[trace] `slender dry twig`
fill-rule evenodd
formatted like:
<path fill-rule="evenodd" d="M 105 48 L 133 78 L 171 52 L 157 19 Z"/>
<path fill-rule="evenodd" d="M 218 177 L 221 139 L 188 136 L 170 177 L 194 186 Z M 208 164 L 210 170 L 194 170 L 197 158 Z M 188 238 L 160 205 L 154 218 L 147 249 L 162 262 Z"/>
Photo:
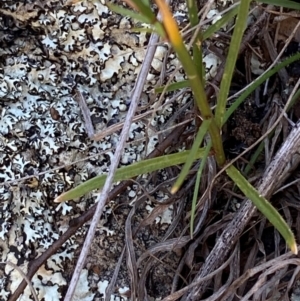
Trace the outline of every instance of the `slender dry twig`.
<path fill-rule="evenodd" d="M 9 265 L 18 271 L 22 277 L 29 287 L 32 294 L 33 298 L 35 301 L 39 301 L 38 297 L 32 284 L 30 280 L 26 274 L 22 271 L 22 269 L 15 264 L 9 261 L 5 262 L 1 262 L 1 264 L 6 265 L 6 264 Z"/>
<path fill-rule="evenodd" d="M 266 29 L 263 33 L 262 37 L 265 44 L 266 45 L 272 62 L 276 61 L 277 57 L 278 59 L 278 55 L 276 49 L 276 48 L 272 40 L 268 31 Z M 283 68 L 277 72 L 281 80 L 282 85 L 285 89 L 285 86 L 288 82 L 289 76 L 285 68 Z"/>
<path fill-rule="evenodd" d="M 115 124 L 98 133 L 95 133 L 92 137 L 92 139 L 96 141 L 100 141 L 102 139 L 123 128 L 124 124 L 124 122 L 119 122 Z M 134 122 L 138 121 L 143 118 L 146 117 L 151 114 L 154 114 L 158 109 L 156 110 L 149 110 L 146 112 L 133 117 L 132 120 L 132 122 Z"/>
<path fill-rule="evenodd" d="M 73 235 L 77 232 L 79 228 L 92 218 L 96 209 L 97 204 L 94 204 L 89 210 L 85 212 L 80 216 L 73 219 L 69 221 L 69 227 L 66 232 L 61 235 L 58 240 L 53 243 L 47 250 L 38 257 L 31 261 L 28 265 L 27 279 L 31 279 L 37 271 L 47 260 L 51 256 L 56 253 L 63 244 Z M 187 125 L 183 124 L 177 128 L 160 143 L 147 157 L 148 159 L 157 157 L 163 154 L 166 149 L 176 143 L 178 136 L 182 135 Z M 132 182 L 131 180 L 127 180 L 122 182 L 115 187 L 110 193 L 107 202 L 111 199 L 115 199 L 119 194 L 123 193 Z M 16 301 L 24 290 L 27 284 L 25 280 L 23 280 L 8 301 Z"/>
<path fill-rule="evenodd" d="M 114 293 L 115 289 L 115 285 L 117 278 L 119 272 L 121 267 L 121 264 L 123 260 L 125 252 L 125 247 L 124 247 L 117 263 L 115 270 L 111 279 L 110 280 L 109 284 L 106 289 L 105 292 L 105 300 L 103 301 L 110 301 L 111 299 L 111 295 Z"/>
<path fill-rule="evenodd" d="M 226 268 L 230 263 L 235 255 L 235 252 L 233 252 L 230 256 L 220 267 L 210 274 L 190 284 L 186 287 L 168 296 L 161 301 L 173 301 L 178 299 L 192 288 L 196 287 L 202 283 L 203 282 L 205 282 L 211 279 L 216 275 Z"/>
<path fill-rule="evenodd" d="M 290 252 L 287 253 L 272 260 L 270 260 L 264 263 L 253 268 L 248 270 L 231 284 L 231 285 L 222 297 L 222 300 L 234 293 L 236 289 L 237 289 L 250 278 L 254 276 L 256 274 L 263 271 L 263 276 L 272 274 L 272 273 L 285 267 L 290 264 L 294 264 L 299 266 L 300 262 L 298 258 L 290 258 L 295 255 Z M 247 296 L 248 298 L 255 292 L 255 288 L 253 287 L 248 293 L 248 294 L 244 296 L 243 300 L 250 300 L 245 297 Z"/>
<path fill-rule="evenodd" d="M 84 123 L 88 137 L 91 139 L 93 138 L 94 134 L 94 129 L 91 118 L 89 109 L 83 96 L 81 92 L 77 89 L 75 89 L 75 95 L 74 97 L 75 99 L 78 103 L 81 110 L 84 121 Z"/>
<path fill-rule="evenodd" d="M 86 238 L 81 252 L 74 271 L 68 290 L 64 299 L 66 301 L 71 301 L 82 269 L 85 263 L 86 258 L 96 230 L 98 222 L 102 214 L 113 180 L 116 169 L 117 170 L 120 158 L 122 153 L 128 136 L 129 130 L 139 102 L 140 96 L 143 90 L 144 84 L 155 53 L 156 47 L 151 45 L 158 43 L 159 37 L 157 34 L 152 34 L 149 43 L 150 45 L 147 49 L 147 53 L 140 72 L 138 76 L 136 85 L 131 98 L 131 102 L 121 134 L 119 143 L 117 146 L 116 151 L 109 170 L 102 192 L 100 192 L 97 198 L 97 207 L 94 215 Z"/>

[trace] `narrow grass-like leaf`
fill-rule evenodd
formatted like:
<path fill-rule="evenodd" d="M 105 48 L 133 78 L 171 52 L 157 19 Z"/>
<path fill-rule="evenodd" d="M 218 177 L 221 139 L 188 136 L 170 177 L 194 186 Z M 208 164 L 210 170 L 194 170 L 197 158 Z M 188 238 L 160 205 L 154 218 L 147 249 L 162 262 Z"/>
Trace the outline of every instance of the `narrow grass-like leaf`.
<path fill-rule="evenodd" d="M 150 21 L 148 17 L 143 15 L 138 12 L 133 11 L 125 8 L 118 5 L 114 5 L 114 4 L 109 3 L 107 4 L 109 8 L 109 9 L 119 14 L 124 15 L 125 15 L 134 19 L 141 22 L 149 24 L 149 20 Z"/>
<path fill-rule="evenodd" d="M 300 3 L 294 2 L 296 1 L 282 0 L 260 0 L 256 2 L 258 2 L 268 4 L 279 6 L 292 9 L 299 10 L 300 10 Z"/>
<path fill-rule="evenodd" d="M 209 38 L 210 37 L 222 27 L 225 25 L 237 14 L 238 10 L 238 5 L 237 5 L 233 7 L 233 8 L 223 15 L 221 19 L 220 19 L 216 22 L 208 27 L 203 34 L 203 41 Z"/>
<path fill-rule="evenodd" d="M 233 74 L 235 67 L 244 31 L 246 27 L 246 23 L 247 21 L 249 8 L 251 0 L 245 0 L 240 3 L 236 22 L 234 31 L 231 40 L 229 50 L 226 61 L 217 102 L 215 117 L 216 123 L 220 128 L 222 126 L 225 113 L 226 109 L 226 105 Z"/>
<path fill-rule="evenodd" d="M 188 80 L 184 80 L 179 82 L 173 83 L 172 83 L 166 87 L 167 86 L 162 86 L 154 89 L 155 93 L 162 93 L 163 91 L 168 92 L 174 91 L 177 90 L 188 87 L 190 87 L 190 84 Z"/>
<path fill-rule="evenodd" d="M 257 148 L 256 149 L 249 162 L 246 166 L 243 173 L 245 176 L 249 174 L 250 171 L 253 167 L 259 156 L 262 152 L 264 148 L 264 141 L 261 141 L 261 142 Z"/>
<path fill-rule="evenodd" d="M 135 27 L 131 28 L 131 30 L 132 32 L 143 33 L 143 32 L 151 34 L 155 29 L 152 27 L 148 28 L 146 27 Z"/>
<path fill-rule="evenodd" d="M 241 103 L 258 87 L 265 81 L 273 75 L 275 74 L 281 69 L 298 60 L 300 60 L 300 53 L 298 53 L 286 59 L 277 65 L 273 68 L 259 76 L 256 80 L 252 82 L 250 86 L 238 97 L 226 112 L 224 116 L 223 123 L 224 125 L 228 119 L 234 112 Z"/>
<path fill-rule="evenodd" d="M 300 89 L 298 89 L 295 94 L 294 94 L 290 103 L 287 109 L 288 112 L 293 106 L 300 98 Z"/>
<path fill-rule="evenodd" d="M 147 0 L 124 0 L 128 5 L 135 9 L 142 15 L 143 15 L 149 19 L 149 23 L 152 24 L 156 19 L 156 17 L 151 8 L 150 2 Z"/>
<path fill-rule="evenodd" d="M 192 27 L 197 25 L 199 21 L 198 15 L 198 11 L 197 4 L 195 0 L 186 0 L 186 5 L 188 9 L 188 14 L 189 20 L 191 24 Z"/>
<path fill-rule="evenodd" d="M 177 24 L 172 15 L 169 8 L 163 0 L 155 0 L 159 8 L 162 15 L 162 21 L 168 37 L 188 77 L 193 93 L 195 102 L 197 105 L 202 116 L 204 120 L 212 119 L 211 125 L 209 129 L 209 133 L 211 137 L 216 159 L 219 166 L 223 166 L 226 160 L 221 137 L 220 133 L 220 129 L 217 125 L 215 121 L 209 104 L 207 98 L 204 88 L 203 82 L 186 47 L 184 43 Z"/>
<path fill-rule="evenodd" d="M 202 70 L 203 66 L 202 57 L 202 40 L 203 40 L 201 32 L 199 30 L 196 37 L 194 42 L 193 43 L 193 60 L 196 68 L 198 72 L 199 77 L 202 81 Z M 198 13 L 198 9 L 197 5 L 196 0 L 186 0 L 186 4 L 188 9 L 188 15 L 190 23 L 192 28 L 197 26 L 199 22 Z M 194 29 L 193 34 L 198 30 L 199 29 Z"/>
<path fill-rule="evenodd" d="M 114 178 L 114 182 L 130 179 L 133 177 L 143 174 L 145 174 L 161 169 L 179 164 L 183 164 L 187 159 L 190 155 L 190 151 L 183 151 L 181 152 L 145 160 L 134 163 L 128 166 L 124 166 L 117 170 Z M 105 183 L 106 175 L 100 175 L 86 181 L 72 189 L 62 194 L 55 199 L 54 202 L 61 202 L 69 200 L 78 198 L 91 191 L 95 189 L 101 189 Z M 198 149 L 195 156 L 195 160 L 203 157 L 205 149 Z"/>
<path fill-rule="evenodd" d="M 188 174 L 191 167 L 194 161 L 200 146 L 203 141 L 204 138 L 207 133 L 209 127 L 211 123 L 211 120 L 207 120 L 203 121 L 199 129 L 194 142 L 191 149 L 190 155 L 185 162 L 185 163 L 176 181 L 171 190 L 171 193 L 176 193 L 180 188 L 183 182 Z"/>
<path fill-rule="evenodd" d="M 160 36 L 165 39 L 166 38 L 166 34 L 163 25 L 158 21 L 153 13 L 151 14 L 153 15 L 147 15 L 124 8 L 118 5 L 110 4 L 112 3 L 107 3 L 108 7 L 113 11 L 122 15 L 125 15 L 142 22 L 151 25 Z"/>
<path fill-rule="evenodd" d="M 281 234 L 286 241 L 287 244 L 293 253 L 297 254 L 297 245 L 293 233 L 287 224 L 282 217 L 274 207 L 262 196 L 258 192 L 242 175 L 232 164 L 231 166 L 226 169 L 226 171 L 229 176 L 235 183 L 244 194 L 247 197 L 253 202 L 258 209 L 274 226 Z"/>
<path fill-rule="evenodd" d="M 208 155 L 210 151 L 212 145 L 210 141 L 205 148 L 205 151 L 201 160 L 200 166 L 197 172 L 197 174 L 195 186 L 193 196 L 191 212 L 190 225 L 190 235 L 192 239 L 193 237 L 194 227 L 194 223 L 196 207 L 199 193 L 199 189 L 202 175 L 203 170 L 205 166 Z"/>

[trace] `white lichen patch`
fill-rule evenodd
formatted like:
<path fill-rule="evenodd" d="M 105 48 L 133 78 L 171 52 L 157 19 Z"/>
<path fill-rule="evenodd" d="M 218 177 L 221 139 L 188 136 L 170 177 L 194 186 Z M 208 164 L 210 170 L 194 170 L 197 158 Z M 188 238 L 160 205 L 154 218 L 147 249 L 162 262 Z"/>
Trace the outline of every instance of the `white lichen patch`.
<path fill-rule="evenodd" d="M 260 75 L 265 72 L 264 67 L 265 67 L 263 63 L 259 61 L 259 58 L 253 53 L 251 56 L 251 62 L 250 60 L 251 64 L 250 66 L 251 68 L 251 72 L 256 75 Z"/>
<path fill-rule="evenodd" d="M 89 1 L 82 1 L 71 7 L 60 7 L 54 2 L 42 7 L 33 3 L 23 7 L 24 11 L 34 10 L 36 14 L 28 19 L 20 16 L 14 20 L 18 26 L 32 29 L 31 33 L 26 32 L 14 38 L 15 52 L 12 56 L 10 45 L 4 43 L 1 49 L 2 59 L 0 69 L 0 96 L 7 99 L 1 106 L 0 135 L 0 181 L 3 183 L 51 169 L 61 165 L 66 165 L 62 170 L 52 171 L 18 186 L 1 185 L 1 223 L 0 236 L 2 260 L 13 260 L 17 265 L 21 253 L 27 254 L 22 260 L 29 262 L 30 248 L 34 245 L 38 255 L 50 247 L 69 226 L 65 217 L 71 217 L 74 206 L 65 203 L 55 208 L 51 202 L 56 195 L 96 174 L 106 173 L 113 153 L 111 152 L 101 158 L 97 157 L 86 164 L 80 165 L 76 168 L 72 166 L 72 162 L 111 148 L 116 144 L 114 136 L 111 142 L 109 137 L 103 141 L 95 142 L 88 139 L 86 133 L 80 110 L 71 93 L 75 82 L 81 91 L 87 93 L 91 113 L 95 109 L 94 119 L 99 118 L 93 126 L 105 128 L 108 121 L 116 117 L 121 121 L 128 108 L 123 99 L 128 97 L 124 92 L 132 89 L 136 75 L 135 69 L 140 65 L 141 59 L 134 65 L 130 64 L 130 57 L 143 57 L 135 53 L 140 49 L 144 52 L 143 44 L 146 40 L 144 32 L 140 37 L 135 34 L 121 32 L 114 37 L 111 33 L 112 29 L 131 28 L 130 21 L 112 15 L 106 6 L 100 3 L 94 4 Z M 66 284 L 61 274 L 64 264 L 73 257 L 74 248 L 67 243 L 63 251 L 49 259 L 47 269 L 37 274 L 46 280 L 33 278 L 33 284 L 37 291 L 39 299 L 56 300 L 61 298 L 60 287 Z M 10 293 L 16 289 L 21 278 L 15 271 L 7 270 L 3 283 L 14 283 L 10 287 Z M 136 152 L 144 149 L 128 149 L 128 155 L 124 156 L 124 164 L 137 160 Z M 8 15 L 13 11 L 17 16 L 16 5 L 2 4 Z M 138 127 L 133 127 L 131 137 L 141 132 Z M 5 41 L 5 26 L 3 22 L 0 34 Z M 29 299 L 30 292 L 27 288 L 23 300 Z M 116 25 L 108 27 L 108 19 Z M 103 227 L 111 236 L 113 231 Z M 130 88 L 121 88 L 126 83 Z M 86 283 L 82 280 L 81 285 L 86 287 Z M 3 14 L 1 22 L 7 17 Z M 7 295 L 3 289 L 3 295 Z"/>
<path fill-rule="evenodd" d="M 5 283 L 4 279 L 1 279 L 0 277 L 0 299 L 3 300 L 7 300 L 9 296 L 9 291 L 7 291 L 5 287 Z"/>
<path fill-rule="evenodd" d="M 219 3 L 223 6 L 233 3 L 234 3 L 234 0 L 218 0 Z"/>
<path fill-rule="evenodd" d="M 98 284 L 98 290 L 101 295 L 101 297 L 105 298 L 105 291 L 109 283 L 107 280 L 103 280 L 105 281 L 99 281 Z"/>
<path fill-rule="evenodd" d="M 155 223 L 158 224 L 162 225 L 165 224 L 171 224 L 173 219 L 174 214 L 173 213 L 173 205 L 171 205 L 167 207 L 163 210 L 162 214 L 161 212 L 155 219 Z M 156 195 L 156 201 L 162 202 L 167 200 L 168 198 L 168 197 L 164 192 L 160 191 L 158 191 Z M 152 206 L 154 205 L 150 202 L 152 201 L 148 201 L 146 206 L 146 210 L 147 210 L 149 214 L 151 214 L 155 207 Z"/>
<path fill-rule="evenodd" d="M 218 68 L 218 67 L 221 63 L 221 61 L 219 57 L 212 53 L 210 53 L 204 57 L 203 60 L 204 65 L 205 63 L 206 75 L 206 79 L 208 80 L 214 78 L 217 72 Z"/>
<path fill-rule="evenodd" d="M 216 9 L 212 9 L 208 12 L 207 17 L 209 19 L 213 18 L 212 24 L 216 23 L 220 18 L 221 20 L 221 16 L 219 15 L 219 11 Z"/>
<path fill-rule="evenodd" d="M 90 290 L 88 280 L 88 271 L 85 269 L 81 271 L 81 273 L 79 279 L 74 295 L 73 300 L 76 301 L 92 301 L 94 297 L 95 294 Z"/>
<path fill-rule="evenodd" d="M 63 5 L 57 0 L 45 1 L 0 1 L 0 99 L 0 255 L 2 263 L 8 260 L 18 265 L 25 273 L 30 261 L 43 253 L 68 229 L 70 219 L 81 214 L 95 203 L 96 191 L 75 202 L 71 201 L 58 205 L 52 202 L 56 196 L 90 178 L 107 172 L 114 155 L 114 149 L 119 142 L 119 130 L 97 142 L 88 137 L 81 110 L 74 96 L 74 87 L 84 95 L 95 131 L 103 131 L 108 127 L 123 121 L 127 112 L 138 72 L 145 57 L 148 34 L 131 32 L 137 25 L 131 20 L 112 13 L 103 1 L 76 1 L 71 5 Z M 163 101 L 163 107 L 158 109 L 153 120 L 149 123 L 142 120 L 132 123 L 126 148 L 121 159 L 121 165 L 129 165 L 143 158 L 155 149 L 159 140 L 157 133 L 162 125 L 176 112 L 176 106 L 183 100 L 179 98 L 169 103 L 169 98 Z M 74 259 L 74 254 L 78 246 L 75 235 L 67 241 L 57 253 L 50 257 L 33 278 L 32 282 L 40 301 L 62 300 L 67 284 L 64 274 L 66 268 Z M 168 74 L 179 67 L 174 80 L 180 81 L 185 77 L 175 56 L 171 54 L 163 66 L 168 47 L 163 45 L 157 48 L 150 72 L 140 102 L 141 107 L 156 108 L 155 99 L 150 101 L 149 92 L 158 81 L 161 70 L 164 66 Z M 0 300 L 7 300 L 22 280 L 20 273 L 7 265 L 0 281 Z M 81 275 L 75 300 L 94 300 L 88 281 L 88 273 L 85 269 Z M 104 218 L 99 225 L 99 233 L 111 238 L 118 234 L 104 224 L 108 219 Z M 160 217 L 159 223 L 168 223 L 172 215 L 172 207 Z M 22 297 L 22 301 L 33 300 L 28 286 Z M 137 198 L 136 189 L 129 189 L 129 198 Z M 99 280 L 99 293 L 103 291 L 104 278 Z M 77 235 L 84 238 L 86 227 Z M 30 176 L 26 181 L 10 182 Z M 112 211 L 107 208 L 106 215 L 112 215 Z M 178 13 L 179 18 L 185 14 Z M 107 267 L 110 262 L 106 260 Z"/>

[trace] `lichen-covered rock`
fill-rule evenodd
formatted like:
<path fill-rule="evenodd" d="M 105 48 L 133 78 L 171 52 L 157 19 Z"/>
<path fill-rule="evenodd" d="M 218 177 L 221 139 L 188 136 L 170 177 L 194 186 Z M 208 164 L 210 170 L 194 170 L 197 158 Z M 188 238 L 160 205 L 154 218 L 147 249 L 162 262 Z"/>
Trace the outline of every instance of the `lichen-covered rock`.
<path fill-rule="evenodd" d="M 93 176 L 107 172 L 119 135 L 118 131 L 98 141 L 88 139 L 80 108 L 74 97 L 74 87 L 84 95 L 96 131 L 102 131 L 109 126 L 124 120 L 135 81 L 145 56 L 148 34 L 132 32 L 132 28 L 142 25 L 110 12 L 104 1 L 68 1 L 63 5 L 59 0 L 0 1 L 0 209 L 0 252 L 1 262 L 11 261 L 25 272 L 30 261 L 44 252 L 68 227 L 69 219 L 81 213 L 94 203 L 95 194 L 88 195 L 79 202 L 55 205 L 52 199 L 62 192 Z M 156 131 L 172 116 L 179 104 L 187 100 L 186 96 L 179 97 L 165 105 L 169 99 L 158 105 L 150 92 L 158 82 L 163 67 L 168 75 L 179 65 L 173 54 L 164 62 L 169 46 L 161 44 L 157 49 L 140 104 L 140 112 L 148 108 L 157 110 L 146 123 L 143 119 L 132 124 L 127 145 L 120 163 L 126 165 L 143 158 L 154 149 L 159 140 Z M 42 266 L 31 281 L 40 300 L 61 300 L 66 283 L 63 274 L 66 264 L 72 260 L 77 246 L 76 239 L 72 238 Z M 0 279 L 0 300 L 6 300 L 22 280 L 22 276 L 11 265 L 7 265 Z M 87 288 L 87 271 L 84 271 L 79 284 L 83 286 L 78 290 L 78 300 L 92 300 L 94 296 Z M 115 234 L 114 230 L 104 227 L 105 217 L 101 227 L 107 237 Z M 21 300 L 31 300 L 28 286 Z M 180 70 L 175 75 L 175 80 L 181 80 L 184 76 Z M 129 191 L 129 198 L 136 198 L 135 189 Z M 150 136 L 148 146 L 141 140 Z M 98 279 L 100 287 L 108 279 Z M 82 229 L 77 236 L 83 236 L 86 229 Z M 169 213 L 162 220 L 170 219 Z"/>

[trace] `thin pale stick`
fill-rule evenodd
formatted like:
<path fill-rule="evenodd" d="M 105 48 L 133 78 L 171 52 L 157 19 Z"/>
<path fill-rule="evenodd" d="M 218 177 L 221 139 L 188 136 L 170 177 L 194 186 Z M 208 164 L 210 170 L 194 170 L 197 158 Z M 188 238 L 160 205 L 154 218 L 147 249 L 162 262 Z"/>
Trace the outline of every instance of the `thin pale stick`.
<path fill-rule="evenodd" d="M 100 141 L 102 139 L 123 128 L 124 124 L 124 122 L 120 122 L 113 125 L 98 133 L 94 134 L 91 138 L 96 141 Z M 158 109 L 156 110 L 151 110 L 133 117 L 132 120 L 132 122 L 136 122 L 145 117 L 151 114 L 154 114 Z"/>
<path fill-rule="evenodd" d="M 6 264 L 11 266 L 19 272 L 22 277 L 26 282 L 29 287 L 32 294 L 33 298 L 35 301 L 39 301 L 38 297 L 32 284 L 30 280 L 27 276 L 22 270 L 22 269 L 13 263 L 9 261 L 5 262 L 0 263 L 2 264 Z"/>
<path fill-rule="evenodd" d="M 147 49 L 147 53 L 140 72 L 138 76 L 137 83 L 131 98 L 131 102 L 121 134 L 119 143 L 117 146 L 115 154 L 111 164 L 109 172 L 104 185 L 103 190 L 99 194 L 96 201 L 98 204 L 94 215 L 86 238 L 81 252 L 74 271 L 68 290 L 64 299 L 64 301 L 71 301 L 76 288 L 77 283 L 79 279 L 81 271 L 82 270 L 95 233 L 100 218 L 113 182 L 114 175 L 117 169 L 121 155 L 123 151 L 128 135 L 132 120 L 135 114 L 148 72 L 156 50 L 156 47 L 150 46 Z M 150 45 L 152 45 L 159 40 L 159 36 L 156 34 L 152 34 L 150 38 Z"/>
<path fill-rule="evenodd" d="M 74 98 L 75 96 L 75 100 L 78 102 L 79 106 L 81 109 L 83 117 L 86 130 L 88 137 L 92 139 L 92 138 L 94 135 L 94 129 L 91 118 L 90 113 L 90 111 L 82 94 L 77 88 L 75 91 L 76 92 Z"/>

